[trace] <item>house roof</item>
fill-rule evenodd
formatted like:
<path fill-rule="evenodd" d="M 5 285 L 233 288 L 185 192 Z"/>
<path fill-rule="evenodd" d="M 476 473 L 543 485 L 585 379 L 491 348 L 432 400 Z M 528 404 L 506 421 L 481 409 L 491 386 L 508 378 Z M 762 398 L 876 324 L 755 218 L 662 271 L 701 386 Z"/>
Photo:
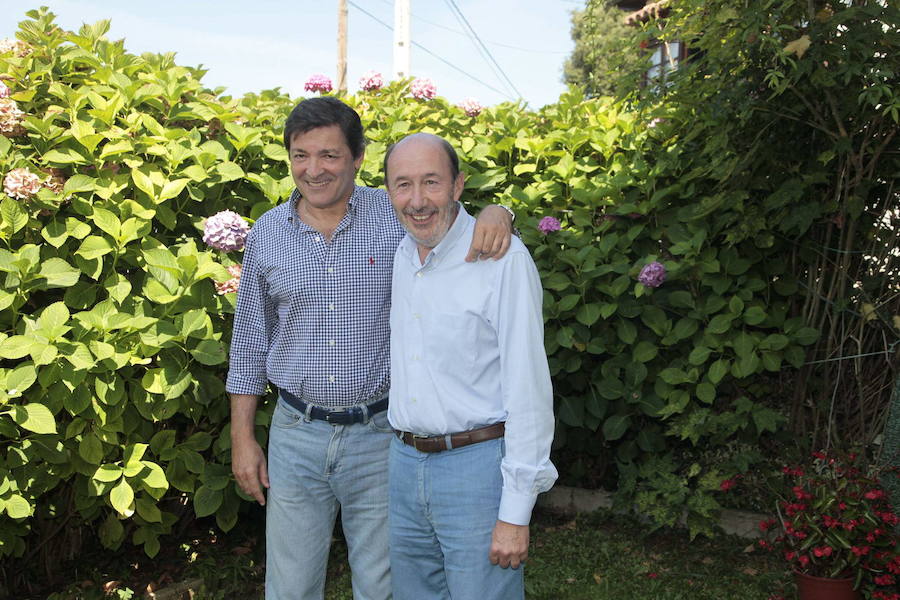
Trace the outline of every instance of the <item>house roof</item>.
<path fill-rule="evenodd" d="M 624 20 L 627 25 L 636 25 L 640 23 L 646 22 L 653 18 L 662 18 L 668 15 L 668 0 L 657 0 L 659 1 L 649 3 L 639 10 L 632 12 L 625 16 Z"/>

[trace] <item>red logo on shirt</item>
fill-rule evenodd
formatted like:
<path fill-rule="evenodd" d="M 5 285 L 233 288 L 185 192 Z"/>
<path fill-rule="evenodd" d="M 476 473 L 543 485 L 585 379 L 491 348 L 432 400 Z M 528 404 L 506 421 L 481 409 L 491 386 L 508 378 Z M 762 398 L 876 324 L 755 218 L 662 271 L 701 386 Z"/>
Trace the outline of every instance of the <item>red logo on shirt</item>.
<path fill-rule="evenodd" d="M 369 265 L 371 266 L 375 264 L 375 260 L 374 257 L 369 257 L 368 262 L 369 260 Z"/>

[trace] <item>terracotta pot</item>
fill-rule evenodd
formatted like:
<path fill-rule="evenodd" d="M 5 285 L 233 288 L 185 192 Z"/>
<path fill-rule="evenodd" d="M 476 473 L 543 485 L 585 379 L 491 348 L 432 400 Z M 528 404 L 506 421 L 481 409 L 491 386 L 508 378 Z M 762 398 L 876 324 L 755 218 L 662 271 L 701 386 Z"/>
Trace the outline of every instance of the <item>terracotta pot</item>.
<path fill-rule="evenodd" d="M 800 600 L 861 600 L 860 592 L 853 589 L 853 578 L 844 578 L 840 579 L 815 577 L 804 573 L 795 572 L 794 577 L 798 588 Z"/>

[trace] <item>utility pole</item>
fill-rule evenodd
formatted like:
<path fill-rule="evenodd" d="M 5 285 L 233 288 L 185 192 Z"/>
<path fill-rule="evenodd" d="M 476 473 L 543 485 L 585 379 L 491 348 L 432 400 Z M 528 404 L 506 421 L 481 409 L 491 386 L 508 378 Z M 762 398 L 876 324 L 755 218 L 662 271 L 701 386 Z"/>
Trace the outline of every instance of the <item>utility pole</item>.
<path fill-rule="evenodd" d="M 347 0 L 338 0 L 338 42 L 337 65 L 337 91 L 342 92 L 347 92 L 347 35 Z"/>
<path fill-rule="evenodd" d="M 394 78 L 401 79 L 410 76 L 411 65 L 410 56 L 411 37 L 410 28 L 410 0 L 394 0 L 394 52 L 393 56 L 394 74 Z"/>

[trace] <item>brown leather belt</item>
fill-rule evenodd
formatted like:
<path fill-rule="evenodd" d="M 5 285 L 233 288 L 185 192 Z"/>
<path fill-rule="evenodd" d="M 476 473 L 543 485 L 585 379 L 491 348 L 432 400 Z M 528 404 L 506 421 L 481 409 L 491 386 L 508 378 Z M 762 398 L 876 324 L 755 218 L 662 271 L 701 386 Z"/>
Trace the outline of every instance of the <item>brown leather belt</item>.
<path fill-rule="evenodd" d="M 500 422 L 488 426 L 464 432 L 445 435 L 427 436 L 419 436 L 408 432 L 396 431 L 397 435 L 403 442 L 421 452 L 434 453 L 465 446 L 497 438 L 503 437 L 505 430 L 505 422 Z"/>

